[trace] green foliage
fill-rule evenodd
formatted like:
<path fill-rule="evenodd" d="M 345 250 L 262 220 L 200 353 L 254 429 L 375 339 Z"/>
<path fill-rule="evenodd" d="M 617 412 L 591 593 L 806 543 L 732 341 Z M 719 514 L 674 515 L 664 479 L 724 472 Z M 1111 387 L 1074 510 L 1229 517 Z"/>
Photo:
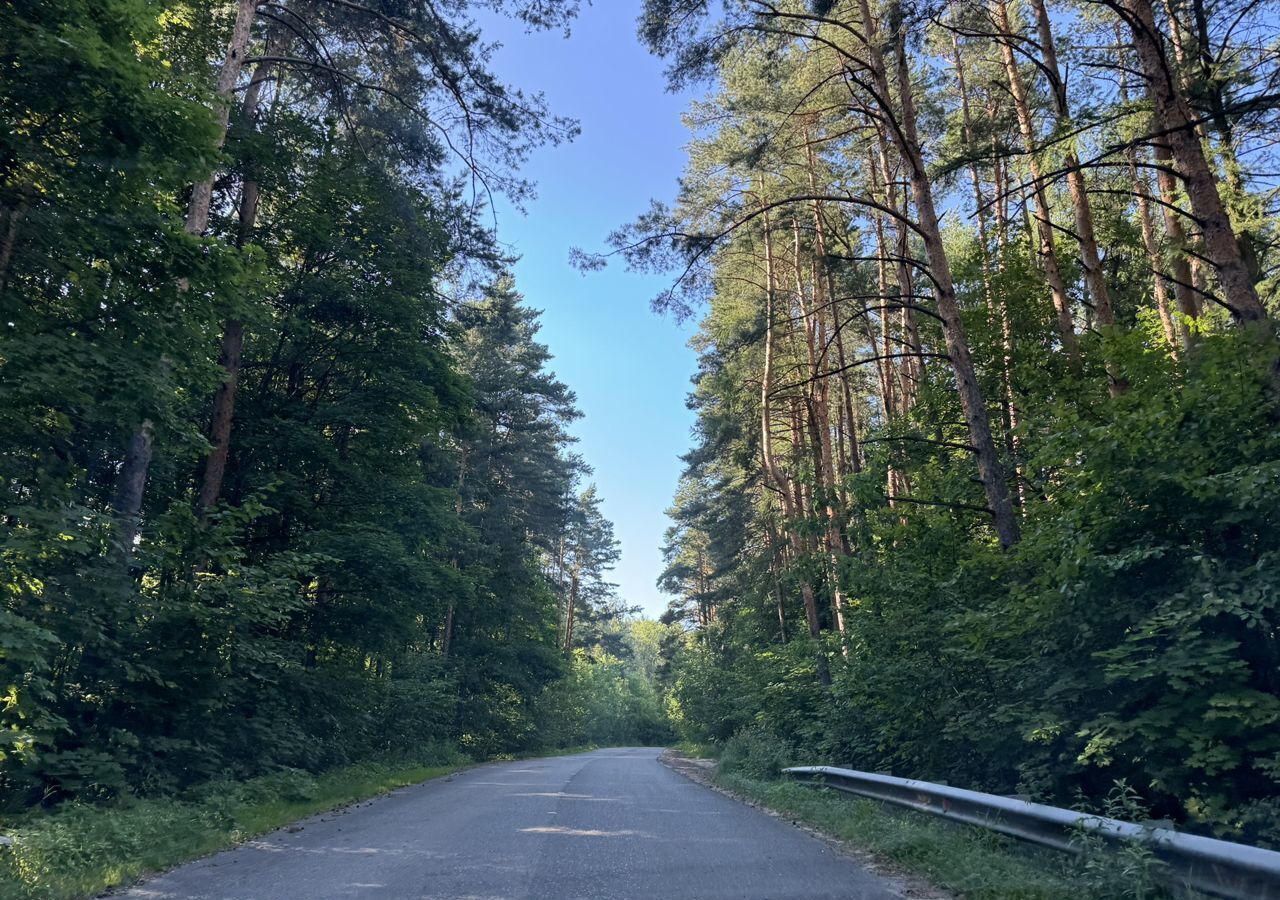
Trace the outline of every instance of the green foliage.
<path fill-rule="evenodd" d="M 581 745 L 614 746 L 652 746 L 665 744 L 671 739 L 671 733 L 659 696 L 652 683 L 622 660 L 602 652 L 589 653 L 580 649 L 573 654 L 568 675 L 545 690 L 537 705 L 537 735 L 543 746 L 554 747 Z"/>
<path fill-rule="evenodd" d="M 1081 827 L 1073 842 L 1079 850 L 1075 873 L 1090 886 L 1091 895 L 1108 896 L 1120 895 L 1137 898 L 1159 897 L 1158 880 L 1162 874 L 1163 865 L 1148 844 L 1129 841 L 1117 847 L 1108 846 L 1097 833 Z M 1117 781 L 1107 796 L 1100 814 L 1123 821 L 1142 823 L 1148 818 L 1149 812 L 1134 789 L 1122 781 Z"/>
<path fill-rule="evenodd" d="M 798 746 L 806 762 L 833 762 L 1003 792 L 1024 792 L 1061 805 L 1080 791 L 1099 801 L 1117 778 L 1137 786 L 1158 812 L 1237 839 L 1275 840 L 1277 672 L 1269 632 L 1278 615 L 1273 572 L 1276 443 L 1271 351 L 1240 335 L 1205 335 L 1188 367 L 1173 368 L 1166 354 L 1133 341 L 1112 346 L 1131 388 L 1113 400 L 1084 405 L 1066 401 L 1029 410 L 1024 429 L 1036 450 L 1026 467 L 1036 481 L 1024 511 L 1024 541 L 1010 554 L 975 541 L 951 514 L 918 511 L 907 522 L 882 522 L 892 538 L 845 569 L 847 657 L 827 652 L 834 681 L 828 694 L 813 677 L 813 644 L 796 639 L 783 646 L 769 638 L 769 607 L 722 607 L 717 622 L 669 653 L 672 719 L 685 739 L 723 741 L 745 727 L 762 726 Z M 722 568 L 722 579 L 753 578 L 749 570 Z M 955 476 L 922 468 L 919 479 L 947 479 Z"/>
<path fill-rule="evenodd" d="M 625 608 L 605 578 L 618 548 L 567 428 L 578 415 L 572 392 L 549 371 L 550 353 L 537 340 L 537 316 L 514 289 L 479 207 L 462 196 L 455 166 L 518 200 L 527 188 L 515 168 L 534 146 L 571 136 L 576 127 L 492 76 L 467 3 L 402 5 L 377 15 L 357 4 L 290 3 L 287 27 L 260 9 L 246 55 L 280 55 L 299 62 L 260 64 L 266 100 L 249 115 L 246 70 L 239 75 L 224 135 L 214 92 L 232 26 L 232 7 L 167 0 L 15 2 L 0 4 L 0 412 L 0 810 L 111 802 L 112 815 L 200 785 L 254 784 L 261 802 L 311 802 L 312 774 L 443 745 L 486 756 L 569 742 L 660 739 L 664 723 L 652 687 L 609 655 L 589 665 L 562 652 L 570 645 L 623 651 Z M 565 27 L 578 8 L 571 0 L 485 3 L 536 28 Z M 187 199 L 203 179 L 213 184 L 206 234 L 187 233 Z M 35 826 L 24 866 L 43 868 L 61 839 L 53 815 L 46 840 Z M 232 434 L 220 479 L 214 464 L 217 410 L 229 410 Z M 539 733 L 557 693 L 571 698 L 559 731 Z M 131 466 L 142 472 L 141 509 L 125 503 Z M 579 615 L 577 642 L 562 634 L 567 604 Z M 140 823 L 134 855 L 158 832 Z M 116 852 L 82 838 L 98 863 Z M 566 560 L 580 589 L 565 593 Z M 466 141 L 448 130 L 465 119 Z"/>
<path fill-rule="evenodd" d="M 658 671 L 678 736 L 751 756 L 735 735 L 770 733 L 807 761 L 839 764 L 1067 804 L 1079 794 L 1099 808 L 1117 779 L 1132 785 L 1157 814 L 1197 831 L 1273 845 L 1280 837 L 1280 667 L 1275 556 L 1280 403 L 1274 315 L 1253 328 L 1209 304 L 1202 315 L 1165 275 L 1179 261 L 1223 296 L 1212 262 L 1181 246 L 1137 152 L 1130 172 L 1091 170 L 1084 174 L 1115 320 L 1109 322 L 1081 271 L 1087 243 L 1063 225 L 1085 203 L 1051 174 L 1036 205 L 1050 210 L 1066 323 L 1058 321 L 1031 202 L 1014 212 L 1007 187 L 1025 191 L 1030 140 L 1042 173 L 1144 133 L 1146 120 L 1111 85 L 1077 79 L 1068 102 L 1115 113 L 1114 124 L 1066 129 L 1061 105 L 1038 106 L 1052 66 L 1024 65 L 1031 121 L 1020 126 L 1008 101 L 1010 73 L 986 34 L 989 16 L 964 3 L 905 27 L 901 70 L 892 27 L 864 44 L 856 35 L 914 13 L 898 3 L 828 4 L 832 23 L 822 23 L 791 5 L 768 10 L 652 0 L 641 33 L 673 66 L 674 78 L 713 75 L 713 90 L 690 109 L 690 158 L 674 205 L 656 206 L 610 238 L 629 265 L 679 274 L 658 307 L 699 313 L 695 443 L 674 499 L 659 585 L 673 596 L 666 620 L 686 633 L 665 643 Z M 1012 19 L 1018 35 L 1062 31 L 1062 60 L 1115 52 L 1115 21 L 1053 5 L 1044 23 Z M 1243 246 L 1249 242 L 1266 186 L 1247 183 L 1223 152 L 1221 187 Z M 925 192 L 947 222 L 937 237 L 921 212 Z M 962 329 L 944 320 L 946 283 L 953 283 Z M 834 85 L 827 73 L 853 66 L 867 81 Z M 1004 486 L 1018 508 L 993 529 Z M 1265 266 L 1254 267 L 1260 295 L 1271 289 Z M 1255 58 L 1261 71 L 1277 64 L 1270 52 Z M 1065 345 L 1079 340 L 1078 366 Z"/>
<path fill-rule="evenodd" d="M 779 778 L 786 767 L 800 764 L 795 747 L 772 734 L 757 727 L 741 731 L 726 741 L 721 752 L 719 771 L 759 781 L 767 781 Z"/>
<path fill-rule="evenodd" d="M 793 4 L 770 10 L 652 0 L 641 34 L 673 63 L 673 78 L 713 75 L 713 89 L 689 111 L 693 140 L 675 204 L 655 206 L 609 239 L 630 266 L 678 273 L 658 307 L 703 315 L 694 339 L 696 439 L 672 505 L 660 586 L 673 596 L 666 620 L 686 633 L 664 644 L 659 672 L 673 724 L 682 740 L 723 744 L 733 760 L 764 732 L 795 748 L 799 758 L 1065 803 L 1082 794 L 1096 809 L 1118 779 L 1132 785 L 1157 814 L 1197 831 L 1274 845 L 1280 838 L 1280 667 L 1275 556 L 1280 403 L 1273 300 L 1256 328 L 1192 297 L 1166 276 L 1177 262 L 1225 297 L 1214 263 L 1182 246 L 1181 227 L 1136 149 L 1130 171 L 1087 168 L 1087 202 L 1055 172 L 1031 198 L 1026 165 L 1050 173 L 1072 155 L 1102 159 L 1146 127 L 1147 107 L 1089 77 L 1075 82 L 1067 99 L 1042 93 L 1059 62 L 1039 64 L 1048 32 L 1062 32 L 1061 59 L 1080 61 L 1115 51 L 1115 20 L 1058 4 L 1041 23 L 1013 17 L 1011 29 L 1038 37 L 1021 74 L 1031 108 L 1020 125 L 1009 102 L 1010 77 L 982 8 L 959 3 L 935 17 L 896 3 L 825 3 L 832 21 L 822 23 Z M 1249 242 L 1266 187 L 1234 170 L 1223 152 L 1221 188 L 1242 246 Z M 1110 322 L 1082 268 L 1089 242 L 1063 223 L 1093 218 L 1115 321 Z M 1062 288 L 1052 286 L 1036 214 L 1049 216 Z M 936 236 L 923 211 L 926 193 L 946 223 Z M 834 85 L 827 73 L 853 67 L 867 80 Z M 1271 289 L 1266 266 L 1252 266 L 1260 296 Z M 1091 110 L 1071 129 L 1063 105 Z M 1238 14 L 1271 33 L 1275 26 L 1242 7 Z M 961 329 L 943 307 L 952 285 Z M 1017 508 L 1006 517 L 999 495 L 1007 488 Z M 1259 69 L 1273 70 L 1277 56 L 1255 56 Z"/>

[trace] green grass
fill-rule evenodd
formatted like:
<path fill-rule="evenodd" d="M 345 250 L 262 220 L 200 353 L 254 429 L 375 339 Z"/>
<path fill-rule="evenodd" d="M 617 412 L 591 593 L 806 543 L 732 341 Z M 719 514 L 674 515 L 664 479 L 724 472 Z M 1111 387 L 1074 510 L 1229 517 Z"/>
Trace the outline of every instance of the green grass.
<path fill-rule="evenodd" d="M 719 785 L 867 851 L 962 897 L 977 900 L 1108 900 L 1112 898 L 1156 898 L 1166 896 L 1153 885 L 1154 867 L 1142 853 L 1116 853 L 1096 849 L 1078 858 L 1028 845 L 983 829 L 948 823 L 923 814 L 883 806 L 870 800 L 782 781 L 760 781 L 725 772 L 715 778 Z"/>
<path fill-rule="evenodd" d="M 702 743 L 683 741 L 674 745 L 674 749 L 684 756 L 689 758 L 720 759 L 722 749 L 718 744 Z"/>
<path fill-rule="evenodd" d="M 49 813 L 31 814 L 0 824 L 0 829 L 16 839 L 14 845 L 0 849 L 0 897 L 4 900 L 69 900 L 86 897 L 237 843 L 317 813 L 458 770 L 467 762 L 460 758 L 444 765 L 363 763 L 312 776 L 298 771 L 287 771 L 242 782 L 214 782 L 179 797 L 136 800 L 110 805 L 68 805 Z"/>

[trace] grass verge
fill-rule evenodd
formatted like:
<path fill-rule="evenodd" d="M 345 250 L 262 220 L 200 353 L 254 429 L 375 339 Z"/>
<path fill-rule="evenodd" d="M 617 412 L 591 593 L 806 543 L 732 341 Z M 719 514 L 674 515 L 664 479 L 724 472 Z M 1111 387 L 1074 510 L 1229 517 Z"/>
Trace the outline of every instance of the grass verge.
<path fill-rule="evenodd" d="M 716 784 L 871 853 L 948 891 L 973 900 L 1115 900 L 1131 898 L 1150 900 L 1167 896 L 1155 883 L 1155 861 L 1140 850 L 1133 853 L 1089 849 L 1079 858 L 1029 845 L 987 830 L 949 823 L 908 810 L 897 810 L 864 798 L 855 798 L 827 789 L 817 789 L 783 781 L 765 781 L 723 771 L 715 777 Z"/>
<path fill-rule="evenodd" d="M 674 749 L 682 755 L 689 758 L 714 759 L 719 759 L 723 748 L 717 744 L 683 741 L 674 745 Z"/>
<path fill-rule="evenodd" d="M 425 764 L 421 762 L 369 762 L 339 768 L 317 776 L 290 770 L 241 782 L 212 782 L 175 797 L 135 800 L 109 805 L 70 805 L 54 811 L 0 823 L 0 829 L 14 838 L 14 844 L 0 849 L 0 898 L 7 900 L 78 900 L 238 843 L 305 817 L 459 770 L 470 762 L 460 756 Z"/>

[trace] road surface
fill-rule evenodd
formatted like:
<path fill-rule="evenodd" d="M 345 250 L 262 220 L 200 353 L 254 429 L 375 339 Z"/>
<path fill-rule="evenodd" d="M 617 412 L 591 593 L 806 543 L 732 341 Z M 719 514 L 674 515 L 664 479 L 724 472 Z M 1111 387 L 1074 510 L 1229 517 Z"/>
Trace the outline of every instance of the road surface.
<path fill-rule="evenodd" d="M 828 898 L 887 900 L 898 896 L 891 887 L 813 837 L 777 819 L 691 781 L 658 762 L 659 748 L 604 750 L 556 758 L 488 765 L 405 789 L 339 813 L 332 813 L 180 868 L 127 890 L 125 897 L 153 900 L 327 900 L 331 898 L 429 898 L 441 900 L 633 900 L 692 898 L 760 900 L 822 900 Z"/>

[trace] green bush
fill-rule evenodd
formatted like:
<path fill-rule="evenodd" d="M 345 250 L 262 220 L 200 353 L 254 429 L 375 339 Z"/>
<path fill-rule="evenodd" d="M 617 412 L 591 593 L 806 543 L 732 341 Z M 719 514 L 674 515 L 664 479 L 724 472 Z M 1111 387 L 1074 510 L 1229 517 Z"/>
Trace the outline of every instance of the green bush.
<path fill-rule="evenodd" d="M 795 748 L 789 743 L 766 730 L 753 727 L 738 732 L 725 743 L 720 760 L 721 770 L 726 773 L 734 773 L 757 780 L 769 780 L 778 778 L 784 768 L 797 764 Z"/>

